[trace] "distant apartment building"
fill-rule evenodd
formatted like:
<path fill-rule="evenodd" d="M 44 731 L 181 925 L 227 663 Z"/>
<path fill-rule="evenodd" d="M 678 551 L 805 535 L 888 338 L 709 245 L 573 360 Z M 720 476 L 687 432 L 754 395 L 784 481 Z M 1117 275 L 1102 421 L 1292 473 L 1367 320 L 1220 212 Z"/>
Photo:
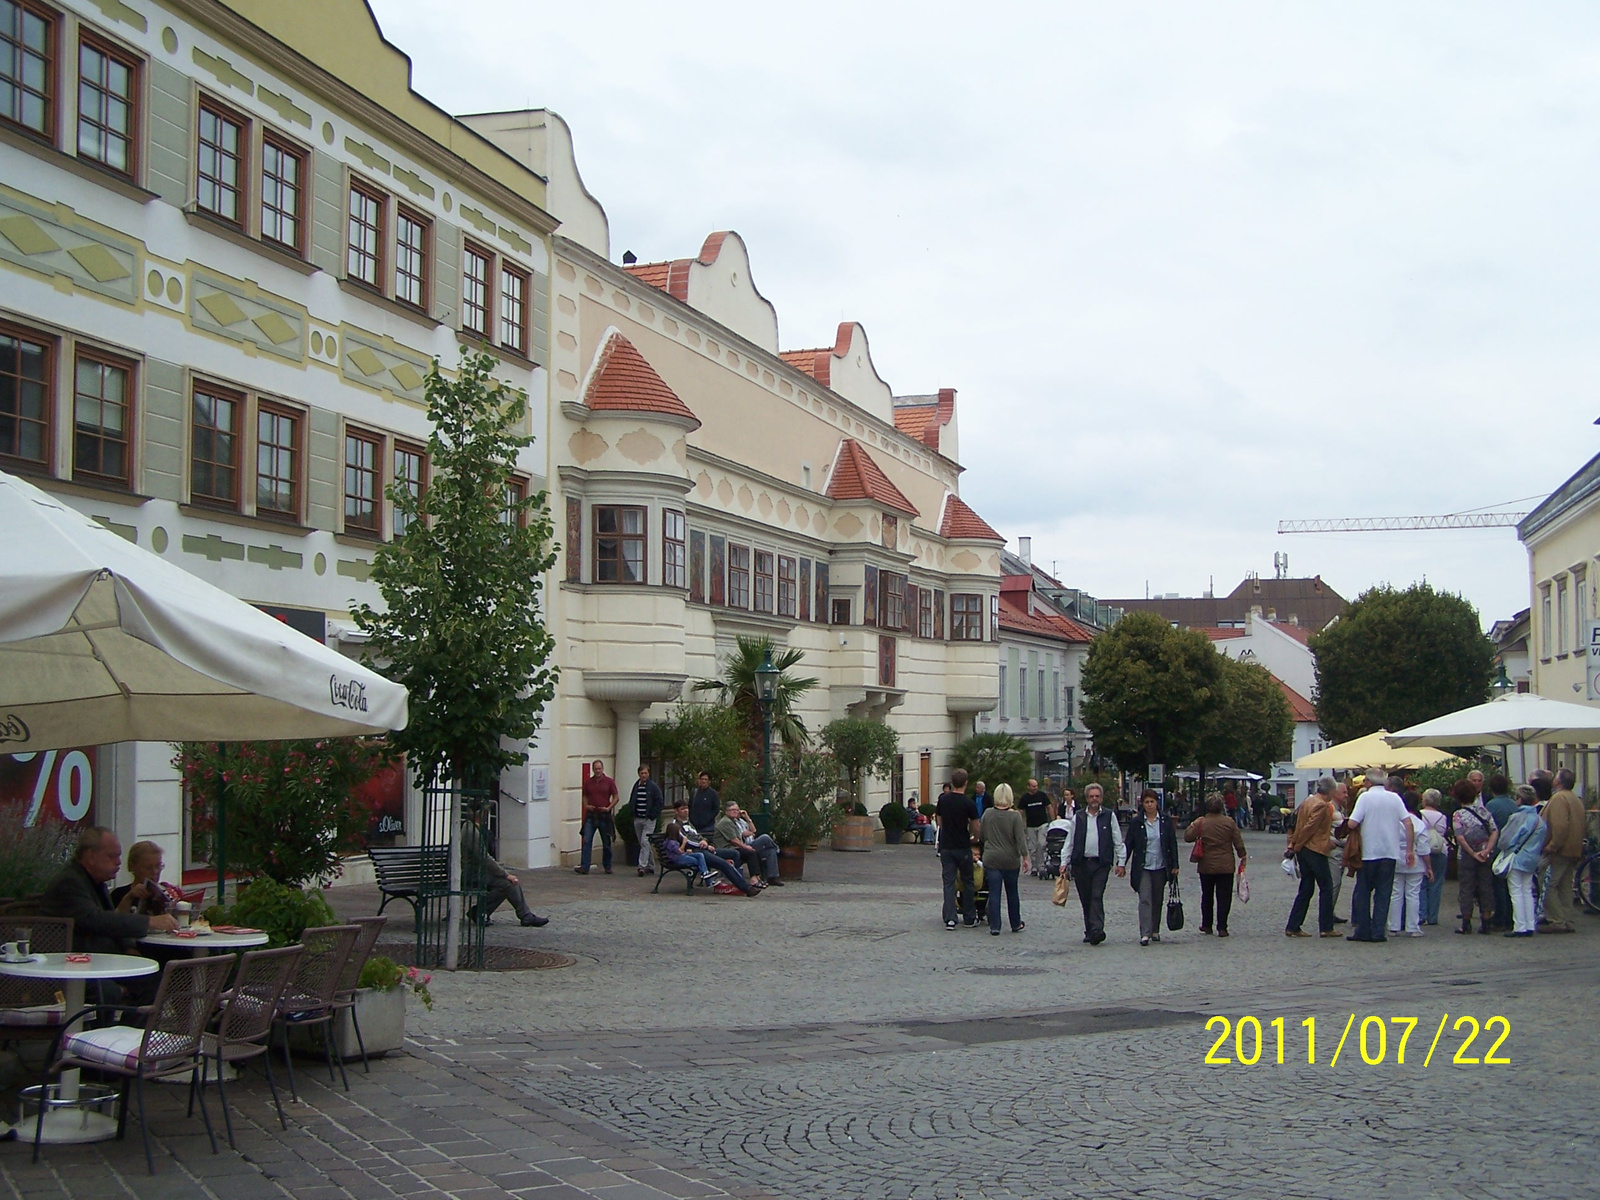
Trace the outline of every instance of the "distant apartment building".
<path fill-rule="evenodd" d="M 1239 627 L 1253 614 L 1270 622 L 1303 627 L 1314 633 L 1322 629 L 1345 610 L 1348 602 L 1318 576 L 1307 578 L 1262 578 L 1252 573 L 1226 596 L 1181 597 L 1175 593 L 1141 598 L 1104 599 L 1102 603 L 1129 611 L 1151 611 L 1184 628 Z"/>

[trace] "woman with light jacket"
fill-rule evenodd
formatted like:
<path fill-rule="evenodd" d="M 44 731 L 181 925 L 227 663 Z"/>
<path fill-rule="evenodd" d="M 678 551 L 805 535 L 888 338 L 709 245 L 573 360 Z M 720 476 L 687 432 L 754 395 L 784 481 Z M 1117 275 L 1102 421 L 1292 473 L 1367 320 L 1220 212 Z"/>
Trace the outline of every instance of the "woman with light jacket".
<path fill-rule="evenodd" d="M 1513 930 L 1505 935 L 1512 937 L 1533 937 L 1536 931 L 1536 913 L 1532 882 L 1542 854 L 1548 831 L 1538 815 L 1536 790 L 1528 784 L 1517 787 L 1515 795 L 1518 805 L 1500 833 L 1500 852 L 1511 854 L 1510 868 L 1507 875 L 1512 904 Z"/>
<path fill-rule="evenodd" d="M 1188 826 L 1185 832 L 1185 842 L 1199 843 L 1202 852 L 1198 867 L 1202 890 L 1200 933 L 1213 933 L 1213 914 L 1215 910 L 1215 932 L 1218 937 L 1229 937 L 1228 922 L 1232 901 L 1236 851 L 1239 870 L 1245 866 L 1246 849 L 1242 835 L 1234 821 L 1225 814 L 1223 796 L 1214 792 L 1206 798 L 1204 814 Z"/>
<path fill-rule="evenodd" d="M 998 936 L 1001 932 L 1001 892 L 1005 892 L 1011 928 L 1015 934 L 1026 928 L 1021 915 L 1019 884 L 1020 872 L 1028 867 L 1025 818 L 1015 809 L 1013 790 L 1009 784 L 1002 783 L 997 786 L 990 803 L 981 817 L 982 860 L 988 885 L 988 917 L 991 935 Z"/>

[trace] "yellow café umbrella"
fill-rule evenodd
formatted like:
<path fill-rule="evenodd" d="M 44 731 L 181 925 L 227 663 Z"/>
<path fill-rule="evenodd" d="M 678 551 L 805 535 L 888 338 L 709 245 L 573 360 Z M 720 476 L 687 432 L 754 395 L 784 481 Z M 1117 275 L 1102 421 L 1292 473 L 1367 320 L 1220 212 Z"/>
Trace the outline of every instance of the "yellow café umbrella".
<path fill-rule="evenodd" d="M 1379 730 L 1366 736 L 1337 744 L 1295 760 L 1296 769 L 1350 770 L 1376 766 L 1400 769 L 1415 769 L 1434 765 L 1454 757 L 1450 752 L 1426 746 L 1395 748 L 1386 741 L 1387 731 Z"/>

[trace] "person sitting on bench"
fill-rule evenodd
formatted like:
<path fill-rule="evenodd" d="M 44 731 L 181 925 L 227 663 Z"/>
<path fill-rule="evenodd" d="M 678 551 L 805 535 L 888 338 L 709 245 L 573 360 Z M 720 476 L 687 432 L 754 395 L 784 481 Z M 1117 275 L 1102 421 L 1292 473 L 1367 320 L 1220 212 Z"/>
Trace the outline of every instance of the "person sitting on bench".
<path fill-rule="evenodd" d="M 689 843 L 689 834 L 675 821 L 670 821 L 664 831 L 662 844 L 663 862 L 669 868 L 692 867 L 698 871 L 703 882 L 709 887 L 715 882 L 719 873 L 729 883 L 748 896 L 758 895 L 761 889 L 745 879 L 739 868 L 713 852 L 702 842 Z"/>
<path fill-rule="evenodd" d="M 770 836 L 758 833 L 735 801 L 727 801 L 724 807 L 724 815 L 716 822 L 714 838 L 720 854 L 730 859 L 737 859 L 748 870 L 752 881 L 760 883 L 764 878 L 765 886 L 783 886 L 778 874 L 779 847 Z"/>
<path fill-rule="evenodd" d="M 485 865 L 486 893 L 481 915 L 484 924 L 492 924 L 492 913 L 504 902 L 509 902 L 523 927 L 540 927 L 548 924 L 549 919 L 535 914 L 527 904 L 517 876 L 507 870 L 488 852 L 483 840 L 482 822 L 488 810 L 487 806 L 475 806 L 462 826 L 463 875 L 467 874 L 469 864 L 481 855 Z M 469 918 L 475 921 L 479 918 L 476 912 Z"/>

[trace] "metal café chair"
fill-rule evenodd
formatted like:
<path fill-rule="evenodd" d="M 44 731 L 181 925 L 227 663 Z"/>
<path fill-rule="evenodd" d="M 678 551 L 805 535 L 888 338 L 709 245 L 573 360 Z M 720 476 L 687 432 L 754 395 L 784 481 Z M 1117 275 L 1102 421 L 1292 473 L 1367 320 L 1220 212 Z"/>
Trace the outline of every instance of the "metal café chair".
<path fill-rule="evenodd" d="M 372 954 L 388 918 L 381 916 L 352 918 L 350 922 L 361 930 L 340 978 L 333 1006 L 335 1023 L 340 1012 L 348 1010 L 365 1071 L 370 1075 L 370 1066 L 356 1011 L 356 994 L 361 973 Z M 335 1026 L 330 1024 L 328 1033 L 331 1037 Z"/>
<path fill-rule="evenodd" d="M 306 929 L 302 937 L 302 955 L 290 980 L 277 1002 L 274 1028 L 281 1030 L 284 1055 L 292 1096 L 298 1100 L 290 1050 L 289 1031 L 291 1027 L 323 1026 L 326 1057 L 331 1083 L 334 1079 L 331 1027 L 334 1013 L 333 1006 L 344 969 L 361 930 L 353 924 Z M 338 1070 L 344 1075 L 342 1058 Z M 343 1082 L 348 1092 L 348 1080 L 346 1076 Z"/>
<path fill-rule="evenodd" d="M 63 1004 L 55 1000 L 59 984 L 55 981 L 0 976 L 0 1044 L 31 1040 L 54 1041 L 66 1017 Z M 65 953 L 71 950 L 73 922 L 70 918 L 14 917 L 0 921 L 0 942 L 13 942 L 24 936 L 30 941 L 32 953 Z"/>
<path fill-rule="evenodd" d="M 287 1125 L 273 1074 L 269 1040 L 280 1000 L 302 957 L 302 946 L 296 945 L 277 949 L 248 951 L 240 957 L 233 987 L 220 995 L 215 1029 L 203 1037 L 203 1057 L 213 1064 L 230 1147 L 236 1147 L 225 1088 L 226 1067 L 260 1056 L 282 1128 L 287 1132 Z M 198 1089 L 203 1092 L 210 1072 L 202 1070 Z M 195 1088 L 191 1087 L 190 1111 L 192 1115 Z"/>
<path fill-rule="evenodd" d="M 141 1132 L 148 1171 L 155 1172 L 144 1105 L 143 1081 L 170 1074 L 187 1065 L 191 1072 L 191 1088 L 197 1085 L 202 1066 L 203 1035 L 234 963 L 231 955 L 170 961 L 165 967 L 144 1027 L 110 1025 L 69 1033 L 62 1042 L 48 1072 L 87 1069 L 124 1078 L 117 1130 L 117 1139 L 124 1137 L 131 1092 L 138 1105 Z M 34 1136 L 33 1161 L 38 1162 L 46 1105 L 42 1094 Z M 217 1152 L 217 1144 L 202 1093 L 201 1110 L 213 1153 Z M 121 1011 L 122 1006 L 92 1005 L 82 1011 Z M 69 1022 L 81 1014 L 70 1014 Z"/>

